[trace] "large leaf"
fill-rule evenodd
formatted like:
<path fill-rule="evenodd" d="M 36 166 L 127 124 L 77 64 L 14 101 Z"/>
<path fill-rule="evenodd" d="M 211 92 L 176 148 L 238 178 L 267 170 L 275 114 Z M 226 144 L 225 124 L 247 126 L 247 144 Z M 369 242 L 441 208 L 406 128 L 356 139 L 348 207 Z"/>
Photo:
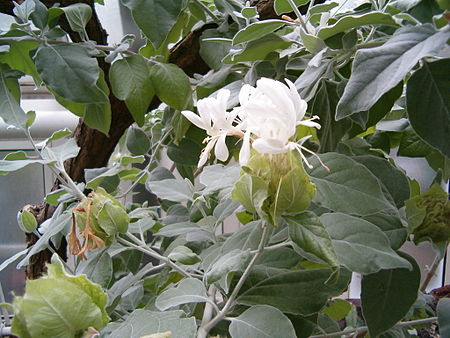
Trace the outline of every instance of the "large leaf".
<path fill-rule="evenodd" d="M 303 270 L 283 272 L 275 276 L 267 278 L 245 290 L 237 299 L 238 303 L 246 305 L 255 305 L 264 304 L 276 307 L 283 312 L 305 315 L 316 313 L 323 307 L 329 298 L 340 295 L 346 288 L 350 280 L 351 273 L 347 270 L 341 268 L 339 279 L 334 285 L 327 285 L 325 283 L 332 272 L 330 269 L 316 269 L 314 270 Z"/>
<path fill-rule="evenodd" d="M 450 59 L 443 59 L 430 63 L 424 62 L 422 68 L 415 72 L 408 81 L 407 86 L 407 110 L 410 122 L 416 133 L 428 143 L 442 152 L 445 156 L 450 157 L 450 99 L 449 95 L 450 91 Z"/>
<path fill-rule="evenodd" d="M 159 197 L 159 198 L 169 200 L 175 202 L 183 202 L 187 201 L 192 200 L 192 192 L 188 184 L 184 181 L 179 180 L 175 179 L 166 179 L 159 181 L 148 181 L 145 186 L 153 193 Z"/>
<path fill-rule="evenodd" d="M 49 272 L 48 277 L 39 279 L 27 281 L 24 297 L 16 297 L 14 302 L 15 314 L 12 331 L 22 337 L 43 337 L 47 336 L 60 337 L 75 336 L 79 331 L 92 327 L 100 329 L 106 324 L 109 319 L 106 314 L 105 309 L 107 298 L 99 286 L 88 281 L 85 275 L 77 276 L 70 276 L 64 273 L 61 262 L 52 259 L 52 264 L 48 266 Z M 37 307 L 43 311 L 36 311 Z"/>
<path fill-rule="evenodd" d="M 333 153 L 318 155 L 331 171 L 324 169 L 316 158 L 311 158 L 310 161 L 314 168 L 310 173 L 312 182 L 316 184 L 317 193 L 313 201 L 316 204 L 331 210 L 341 212 L 357 215 L 366 215 L 383 211 L 391 211 L 393 207 L 384 196 L 377 178 L 364 166 L 344 155 Z"/>
<path fill-rule="evenodd" d="M 39 75 L 33 62 L 30 56 L 30 52 L 38 46 L 38 42 L 18 41 L 9 41 L 9 49 L 8 53 L 0 55 L 0 61 L 8 64 L 12 69 L 16 69 L 21 71 L 27 74 L 32 76 L 36 84 L 36 85 L 40 85 L 41 80 Z"/>
<path fill-rule="evenodd" d="M 363 219 L 377 226 L 381 230 L 383 231 L 388 238 L 392 249 L 397 250 L 403 245 L 407 238 L 408 232 L 406 226 L 403 225 L 401 220 L 398 216 L 383 214 L 371 214 L 363 217 Z"/>
<path fill-rule="evenodd" d="M 22 150 L 18 152 L 14 152 L 9 154 L 2 160 L 0 160 L 0 175 L 4 175 L 9 172 L 18 170 L 23 168 L 29 165 L 37 163 L 40 164 L 48 164 L 52 161 L 29 158 L 27 156 Z"/>
<path fill-rule="evenodd" d="M 100 284 L 102 287 L 107 288 L 112 278 L 113 270 L 113 265 L 112 260 L 107 250 L 97 250 L 97 251 L 89 253 L 87 260 L 81 261 L 77 268 L 77 274 L 85 274 L 92 282 Z"/>
<path fill-rule="evenodd" d="M 363 314 L 371 336 L 376 337 L 381 333 L 389 329 L 402 319 L 408 312 L 416 300 L 419 288 L 421 276 L 419 267 L 412 257 L 402 254 L 411 264 L 413 268 L 412 270 L 402 269 L 382 270 L 373 274 L 363 276 L 361 288 L 361 298 Z"/>
<path fill-rule="evenodd" d="M 437 54 L 450 37 L 450 32 L 447 30 L 437 31 L 430 25 L 407 27 L 399 29 L 390 40 L 380 47 L 359 50 L 356 54 L 352 69 L 352 74 L 341 99 L 337 107 L 336 120 L 340 120 L 357 112 L 366 111 L 370 109 L 380 98 L 386 92 L 397 85 L 417 63 L 423 57 Z"/>
<path fill-rule="evenodd" d="M 408 178 L 406 176 L 401 170 L 395 167 L 388 161 L 382 158 L 373 156 L 357 156 L 352 158 L 362 164 L 372 172 L 378 179 L 383 188 L 387 190 L 388 193 L 392 198 L 398 208 L 404 207 L 404 201 L 410 197 L 410 190 Z"/>
<path fill-rule="evenodd" d="M 173 64 L 169 64 L 157 63 L 151 67 L 150 75 L 155 93 L 160 99 L 160 100 L 176 109 L 180 110 L 188 108 L 192 103 L 192 91 L 188 76 L 177 66 Z"/>
<path fill-rule="evenodd" d="M 268 20 L 256 22 L 249 25 L 240 31 L 234 36 L 233 41 L 234 45 L 254 40 L 258 39 L 270 33 L 287 24 L 287 21 L 282 20 L 272 19 L 273 20 Z"/>
<path fill-rule="evenodd" d="M 164 311 L 170 308 L 183 304 L 191 303 L 208 302 L 210 301 L 207 296 L 206 289 L 204 285 L 200 280 L 192 278 L 188 278 L 181 281 L 181 282 L 177 287 L 173 287 L 168 289 L 158 296 L 156 300 L 156 305 L 159 310 Z"/>
<path fill-rule="evenodd" d="M 244 337 L 249 338 L 255 338 L 268 337 L 277 338 L 281 337 L 286 338 L 295 338 L 296 336 L 294 328 L 292 324 L 286 316 L 279 310 L 273 307 L 265 305 L 259 305 L 251 307 L 242 313 L 239 317 L 231 318 L 231 323 L 229 329 L 232 338 L 240 338 Z"/>
<path fill-rule="evenodd" d="M 0 116 L 6 124 L 11 125 L 17 128 L 23 129 L 25 126 L 28 119 L 27 116 L 11 93 L 8 87 L 6 78 L 3 72 L 0 71 Z"/>
<path fill-rule="evenodd" d="M 219 258 L 210 268 L 206 275 L 206 279 L 209 284 L 213 283 L 219 280 L 223 277 L 228 275 L 228 273 L 232 272 L 243 271 L 247 265 L 251 257 L 250 250 L 243 251 L 238 249 L 229 252 Z"/>
<path fill-rule="evenodd" d="M 155 48 L 158 49 L 164 41 L 180 15 L 187 5 L 188 1 L 186 0 L 173 0 L 169 1 L 165 0 L 121 0 L 122 4 L 129 8 L 136 23 Z"/>
<path fill-rule="evenodd" d="M 106 103 L 108 100 L 107 96 L 98 88 L 96 84 L 99 77 L 99 67 L 95 58 L 90 57 L 86 48 L 79 45 L 71 44 L 60 44 L 56 45 L 40 46 L 35 54 L 34 59 L 38 72 L 47 86 L 57 94 L 63 98 L 70 101 L 80 103 Z"/>
<path fill-rule="evenodd" d="M 150 77 L 150 72 L 147 64 L 143 57 L 137 54 L 115 61 L 110 69 L 110 77 L 111 85 L 114 95 L 119 99 L 124 100 L 134 119 L 140 127 L 144 124 L 144 116 L 148 109 L 150 103 L 154 94 L 154 91 Z"/>
<path fill-rule="evenodd" d="M 77 3 L 66 7 L 62 7 L 66 16 L 68 23 L 69 21 L 70 28 L 74 31 L 81 33 L 85 33 L 85 27 L 88 22 L 92 16 L 92 8 L 87 4 Z"/>
<path fill-rule="evenodd" d="M 289 13 L 293 11 L 293 9 L 288 0 L 275 0 L 274 2 L 274 6 L 275 12 L 279 15 L 285 13 Z M 293 1 L 296 6 L 301 6 L 306 4 L 310 1 L 308 0 L 295 0 Z"/>
<path fill-rule="evenodd" d="M 448 298 L 441 298 L 437 306 L 437 311 L 439 327 L 439 331 L 441 335 L 441 337 L 446 337 L 450 336 L 450 299 Z"/>
<path fill-rule="evenodd" d="M 180 310 L 174 311 L 156 312 L 140 309 L 133 311 L 127 319 L 119 324 L 113 323 L 104 328 L 102 337 L 115 338 L 121 338 L 125 337 L 132 338 L 140 338 L 147 335 L 170 331 L 171 333 L 171 338 L 195 338 L 196 334 L 196 323 L 194 317 L 188 318 L 183 318 L 184 312 Z"/>
<path fill-rule="evenodd" d="M 329 235 L 316 215 L 311 212 L 307 211 L 302 213 L 291 215 L 284 215 L 283 218 L 289 226 L 289 236 L 292 241 L 300 249 L 300 253 L 310 260 L 320 263 L 326 263 L 336 267 L 338 264 L 337 257 L 335 252 Z"/>
<path fill-rule="evenodd" d="M 390 14 L 386 14 L 381 12 L 372 12 L 359 15 L 350 15 L 340 18 L 337 22 L 332 25 L 321 28 L 318 32 L 318 37 L 325 40 L 335 35 L 360 26 L 367 25 L 381 24 L 390 25 L 396 25 L 396 23 Z"/>
<path fill-rule="evenodd" d="M 376 226 L 360 218 L 355 217 L 340 213 L 328 213 L 319 217 L 321 221 L 330 235 L 335 251 L 340 262 L 352 271 L 365 274 L 377 272 L 382 269 L 388 269 L 403 268 L 410 269 L 411 265 L 407 260 L 399 256 L 395 251 L 391 249 L 389 241 L 386 235 Z"/>
<path fill-rule="evenodd" d="M 262 207 L 264 202 L 268 196 L 268 184 L 261 178 L 250 174 L 244 173 L 235 184 L 231 196 L 232 199 L 239 202 L 244 206 L 247 211 L 252 212 L 259 212 Z"/>
<path fill-rule="evenodd" d="M 339 98 L 337 91 L 337 85 L 328 81 L 323 81 L 315 97 L 311 108 L 312 114 L 320 117 L 321 129 L 317 131 L 320 142 L 320 152 L 326 152 L 335 151 L 337 145 L 350 127 L 351 123 L 348 119 L 339 121 L 335 121 L 335 113 Z"/>

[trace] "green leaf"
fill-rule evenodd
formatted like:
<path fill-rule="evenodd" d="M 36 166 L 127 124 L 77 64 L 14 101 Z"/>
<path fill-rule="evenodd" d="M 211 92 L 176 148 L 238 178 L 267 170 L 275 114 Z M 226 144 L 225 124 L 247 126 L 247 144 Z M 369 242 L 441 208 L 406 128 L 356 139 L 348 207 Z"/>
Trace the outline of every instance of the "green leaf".
<path fill-rule="evenodd" d="M 97 219 L 101 228 L 105 231 L 108 235 L 113 236 L 117 233 L 126 233 L 128 228 L 128 224 L 130 219 L 125 209 L 122 205 L 118 205 L 110 203 L 105 203 L 97 215 Z"/>
<path fill-rule="evenodd" d="M 113 272 L 113 265 L 112 260 L 107 250 L 97 250 L 94 252 L 89 252 L 87 259 L 80 262 L 76 270 L 77 274 L 85 274 L 89 280 L 100 285 L 105 288 L 107 288 L 112 278 Z"/>
<path fill-rule="evenodd" d="M 378 24 L 389 25 L 397 25 L 395 21 L 390 14 L 386 14 L 381 12 L 371 12 L 363 14 L 359 15 L 350 15 L 340 18 L 337 22 L 330 26 L 324 27 L 318 31 L 317 36 L 323 40 L 325 40 L 337 34 L 344 32 L 353 28 L 356 28 L 365 25 L 374 25 Z"/>
<path fill-rule="evenodd" d="M 308 51 L 313 54 L 316 54 L 326 47 L 326 46 L 323 40 L 319 38 L 314 35 L 306 33 L 303 29 L 300 29 L 300 34 L 301 40 L 303 44 Z"/>
<path fill-rule="evenodd" d="M 229 327 L 229 331 L 232 338 L 242 338 L 240 337 L 253 338 L 268 337 L 277 338 L 281 337 L 286 338 L 295 338 L 296 336 L 294 328 L 292 324 L 286 316 L 279 310 L 273 307 L 265 305 L 259 305 L 250 307 L 239 316 L 231 319 L 231 323 Z"/>
<path fill-rule="evenodd" d="M 120 99 L 124 100 L 134 119 L 139 126 L 144 125 L 144 117 L 148 110 L 151 101 L 154 95 L 154 91 L 151 79 L 150 78 L 150 71 L 147 63 L 142 56 L 136 54 L 116 61 L 112 65 L 110 69 L 110 78 L 112 90 L 115 96 Z"/>
<path fill-rule="evenodd" d="M 29 250 L 29 248 L 27 248 L 15 254 L 2 262 L 0 266 L 0 272 L 3 270 L 12 263 L 17 260 L 21 257 L 25 255 L 26 255 Z"/>
<path fill-rule="evenodd" d="M 243 251 L 248 250 L 256 250 L 261 240 L 263 230 L 261 221 L 255 221 L 249 223 L 242 227 L 237 231 L 227 238 L 221 249 L 221 254 L 223 254 L 233 251 L 231 250 L 239 249 Z"/>
<path fill-rule="evenodd" d="M 283 218 L 289 226 L 289 236 L 291 240 L 298 247 L 294 247 L 294 249 L 300 249 L 299 253 L 306 258 L 321 264 L 326 263 L 332 266 L 338 266 L 338 260 L 329 235 L 317 216 L 311 212 L 307 211 L 305 212 L 293 215 L 284 215 Z"/>
<path fill-rule="evenodd" d="M 186 7 L 189 1 L 184 0 L 173 0 L 169 2 L 165 0 L 121 0 L 122 4 L 129 8 L 136 23 L 155 48 L 158 49 L 164 41 L 175 24 L 179 16 Z"/>
<path fill-rule="evenodd" d="M 24 73 L 32 76 L 36 85 L 40 85 L 41 79 L 33 62 L 30 56 L 30 52 L 38 46 L 38 42 L 18 41 L 9 41 L 9 49 L 8 53 L 0 55 L 0 62 L 3 62 L 7 64 L 12 68 L 23 72 Z"/>
<path fill-rule="evenodd" d="M 232 53 L 225 57 L 223 61 L 225 63 L 232 63 L 251 61 L 264 60 L 269 53 L 288 48 L 292 43 L 292 41 L 289 41 L 278 35 L 273 33 L 266 35 L 260 39 L 251 41 L 247 44 L 243 50 L 236 53 Z"/>
<path fill-rule="evenodd" d="M 201 261 L 201 258 L 196 254 L 189 248 L 185 246 L 179 246 L 172 250 L 168 256 L 168 258 L 179 263 L 187 265 L 192 265 L 197 263 Z"/>
<path fill-rule="evenodd" d="M 96 85 L 99 77 L 99 67 L 96 59 L 91 57 L 86 49 L 80 45 L 70 44 L 57 44 L 59 45 L 40 46 L 35 54 L 34 59 L 37 69 L 44 82 L 50 89 L 63 98 L 70 101 L 80 103 L 107 103 L 108 99 L 104 92 Z"/>
<path fill-rule="evenodd" d="M 335 121 L 334 117 L 339 97 L 337 93 L 337 85 L 328 81 L 323 81 L 318 91 L 315 96 L 311 109 L 312 115 L 317 115 L 320 119 L 321 129 L 317 131 L 320 142 L 320 152 L 326 152 L 335 151 L 338 144 L 351 126 L 351 122 L 347 119 L 339 121 Z"/>
<path fill-rule="evenodd" d="M 389 241 L 386 235 L 376 226 L 362 219 L 344 214 L 340 213 L 329 213 L 320 216 L 320 220 L 324 225 L 332 240 L 333 245 L 339 261 L 353 272 L 357 272 L 365 274 L 377 272 L 382 269 L 404 268 L 411 269 L 411 264 L 391 249 Z"/>
<path fill-rule="evenodd" d="M 9 90 L 4 73 L 0 71 L 0 116 L 6 124 L 11 125 L 15 127 L 23 130 L 28 120 L 27 116 L 13 96 Z M 1 168 L 0 171 L 4 171 Z"/>
<path fill-rule="evenodd" d="M 79 152 L 80 148 L 76 143 L 75 139 L 71 138 L 64 143 L 58 146 L 52 147 L 47 147 L 42 150 L 41 154 L 44 160 L 50 162 L 56 162 L 59 166 L 63 166 L 64 161 L 77 156 Z"/>
<path fill-rule="evenodd" d="M 356 156 L 352 158 L 362 164 L 367 168 L 378 178 L 381 185 L 389 193 L 398 209 L 404 206 L 404 201 L 410 197 L 410 192 L 409 181 L 404 172 L 392 165 L 388 160 L 379 157 L 369 156 Z"/>
<path fill-rule="evenodd" d="M 42 30 L 46 27 L 48 19 L 48 12 L 47 8 L 43 3 L 38 0 L 34 0 L 35 6 L 33 13 L 31 13 L 30 17 L 32 21 L 35 26 Z"/>
<path fill-rule="evenodd" d="M 234 36 L 232 44 L 235 45 L 246 42 L 255 40 L 260 38 L 280 28 L 288 23 L 287 21 L 274 19 L 269 19 L 271 20 L 266 20 L 253 23 L 241 30 Z"/>
<path fill-rule="evenodd" d="M 173 64 L 169 64 L 157 63 L 150 68 L 150 75 L 155 92 L 160 99 L 160 100 L 174 108 L 180 110 L 188 108 L 192 105 L 192 91 L 188 76 L 177 66 Z"/>
<path fill-rule="evenodd" d="M 159 310 L 164 311 L 168 309 L 182 304 L 193 303 L 206 302 L 210 302 L 207 295 L 205 286 L 200 280 L 192 278 L 188 278 L 182 280 L 178 286 L 168 289 L 159 295 L 156 300 L 156 305 Z"/>
<path fill-rule="evenodd" d="M 67 128 L 63 128 L 65 129 L 56 130 L 58 131 L 53 132 L 51 136 L 43 141 L 42 142 L 41 144 L 45 147 L 49 145 L 51 142 L 59 140 L 68 136 L 71 135 L 72 131 Z"/>
<path fill-rule="evenodd" d="M 263 203 L 268 197 L 268 184 L 262 179 L 256 176 L 244 173 L 235 184 L 234 188 L 231 194 L 231 199 L 241 203 L 247 211 L 251 212 L 255 212 L 262 209 Z"/>
<path fill-rule="evenodd" d="M 373 214 L 362 217 L 363 219 L 377 226 L 379 229 L 383 231 L 388 238 L 392 249 L 397 250 L 403 245 L 407 238 L 408 233 L 407 229 L 403 224 L 400 218 L 397 216 L 382 214 Z"/>
<path fill-rule="evenodd" d="M 43 160 L 28 158 L 27 155 L 22 151 L 11 153 L 4 158 L 4 160 L 0 160 L 0 175 L 5 175 L 9 172 L 18 170 L 23 168 L 31 164 L 47 164 L 52 161 Z"/>
<path fill-rule="evenodd" d="M 352 74 L 337 108 L 336 117 L 337 121 L 358 112 L 369 110 L 380 98 L 386 92 L 397 85 L 417 63 L 423 57 L 437 54 L 441 49 L 450 36 L 450 31 L 437 31 L 430 25 L 424 25 L 422 26 L 405 27 L 398 30 L 389 41 L 382 46 L 368 49 L 362 49 L 357 52 L 352 67 Z"/>
<path fill-rule="evenodd" d="M 232 272 L 236 272 L 243 271 L 247 265 L 252 255 L 248 249 L 244 251 L 236 249 L 229 252 L 222 256 L 211 266 L 209 271 L 206 274 L 206 280 L 209 285 L 219 280 L 224 277 L 227 278 L 228 274 Z"/>
<path fill-rule="evenodd" d="M 363 276 L 361 287 L 361 298 L 363 315 L 365 319 L 371 336 L 375 337 L 391 328 L 398 322 L 404 318 L 416 300 L 418 294 L 421 276 L 419 267 L 413 258 L 403 253 L 401 255 L 410 262 L 413 270 L 401 269 L 383 270 L 373 274 Z"/>
<path fill-rule="evenodd" d="M 200 183 L 206 187 L 203 191 L 203 194 L 210 194 L 217 191 L 222 190 L 226 190 L 230 191 L 231 189 L 239 178 L 240 170 L 240 166 L 226 166 L 219 164 L 214 165 L 206 166 L 201 173 L 199 177 Z"/>
<path fill-rule="evenodd" d="M 215 38 L 223 33 L 216 29 L 206 29 L 202 34 L 200 40 L 200 48 L 199 53 L 202 58 L 213 70 L 218 71 L 223 67 L 222 59 L 228 54 L 231 48 L 232 44 L 232 40 L 223 38 Z"/>
<path fill-rule="evenodd" d="M 330 171 L 323 168 L 317 159 L 311 157 L 310 162 L 314 168 L 310 173 L 312 181 L 316 185 L 317 193 L 312 202 L 318 205 L 334 211 L 357 215 L 366 215 L 384 211 L 392 211 L 394 207 L 388 202 L 384 196 L 377 178 L 364 166 L 344 155 L 333 153 L 327 153 L 319 155 L 322 160 L 328 167 Z"/>
<path fill-rule="evenodd" d="M 448 298 L 441 298 L 438 303 L 437 308 L 438 321 L 439 325 L 439 330 L 441 337 L 446 337 L 450 335 L 450 299 Z"/>
<path fill-rule="evenodd" d="M 150 150 L 151 146 L 150 141 L 147 135 L 141 129 L 132 127 L 128 130 L 126 140 L 127 149 L 134 155 L 143 155 L 147 154 Z"/>
<path fill-rule="evenodd" d="M 99 330 L 109 321 L 105 311 L 107 296 L 102 291 L 99 285 L 93 284 L 84 275 L 78 276 L 70 276 L 65 273 L 62 267 L 62 263 L 52 259 L 52 264 L 48 265 L 49 272 L 46 278 L 27 281 L 24 296 L 15 298 L 13 305 L 15 310 L 15 316 L 13 321 L 12 332 L 23 337 L 42 337 L 46 336 L 59 337 L 75 336 L 81 330 L 93 327 Z M 35 311 L 38 306 L 43 311 Z M 74 311 L 74 309 L 82 309 L 82 311 Z"/>
<path fill-rule="evenodd" d="M 431 153 L 436 150 L 418 136 L 411 126 L 408 126 L 403 132 L 401 136 L 400 143 L 397 154 L 398 156 L 413 157 L 425 157 Z"/>
<path fill-rule="evenodd" d="M 408 81 L 406 94 L 407 104 L 407 110 L 410 122 L 417 134 L 429 144 L 442 152 L 445 156 L 450 157 L 450 102 L 449 98 L 450 86 L 450 59 L 444 59 L 429 63 L 424 62 L 422 68 L 415 72 Z"/>
<path fill-rule="evenodd" d="M 319 4 L 315 5 L 309 9 L 309 15 L 311 15 L 319 13 L 327 12 L 336 7 L 339 6 L 339 3 L 331 1 L 321 4 Z"/>
<path fill-rule="evenodd" d="M 26 23 L 28 20 L 31 14 L 34 12 L 35 8 L 35 4 L 34 0 L 26 0 L 20 4 L 16 3 L 15 2 L 13 12 L 22 22 L 22 23 Z"/>
<path fill-rule="evenodd" d="M 92 8 L 87 4 L 81 3 L 77 3 L 66 7 L 60 7 L 63 9 L 70 26 L 73 31 L 81 33 L 85 33 L 85 27 L 88 22 L 92 16 Z"/>
<path fill-rule="evenodd" d="M 31 233 L 37 228 L 38 224 L 36 219 L 34 215 L 30 212 L 26 210 L 20 210 L 17 215 L 17 219 L 20 229 L 26 233 Z"/>
<path fill-rule="evenodd" d="M 295 314 L 308 315 L 318 312 L 325 304 L 329 298 L 340 295 L 346 289 L 351 277 L 351 273 L 347 270 L 341 268 L 339 279 L 334 285 L 326 285 L 325 283 L 332 272 L 328 269 L 315 269 L 313 270 L 302 270 L 283 272 L 275 276 L 267 278 L 245 290 L 237 299 L 238 303 L 251 306 L 252 305 L 266 304 L 277 308 L 283 312 Z"/>
<path fill-rule="evenodd" d="M 155 312 L 142 309 L 139 309 L 132 312 L 127 318 L 127 319 L 119 324 L 116 323 L 112 323 L 106 327 L 102 332 L 106 332 L 105 336 L 109 338 L 121 338 L 125 337 L 134 338 L 142 338 L 143 336 L 163 332 L 170 331 L 172 335 L 171 338 L 195 338 L 196 334 L 196 322 L 194 317 L 188 318 L 183 318 L 184 312 L 180 310 L 175 311 Z"/>
<path fill-rule="evenodd" d="M 290 4 L 288 0 L 275 0 L 274 2 L 274 6 L 275 12 L 279 15 L 283 14 L 284 13 L 289 13 L 293 11 L 293 9 Z M 298 7 L 306 4 L 310 1 L 308 0 L 294 0 L 295 5 Z"/>
<path fill-rule="evenodd" d="M 178 164 L 186 165 L 191 166 L 196 166 L 202 150 L 201 146 L 197 143 L 188 138 L 183 138 L 178 145 L 170 144 L 167 148 L 167 156 L 173 161 Z"/>
<path fill-rule="evenodd" d="M 160 181 L 149 181 L 145 184 L 147 188 L 161 199 L 168 200 L 175 202 L 184 202 L 192 200 L 192 192 L 188 184 L 184 181 L 179 180 L 175 179 L 164 179 Z"/>
<path fill-rule="evenodd" d="M 343 299 L 334 299 L 329 304 L 328 303 L 326 308 L 321 311 L 322 313 L 326 314 L 335 320 L 340 320 L 345 319 L 345 318 L 351 310 L 352 308 L 352 304 L 347 301 Z"/>
<path fill-rule="evenodd" d="M 181 222 L 179 223 L 175 223 L 167 225 L 159 230 L 156 234 L 158 236 L 171 237 L 180 235 L 190 233 L 201 230 L 201 229 L 196 223 L 190 222 Z"/>

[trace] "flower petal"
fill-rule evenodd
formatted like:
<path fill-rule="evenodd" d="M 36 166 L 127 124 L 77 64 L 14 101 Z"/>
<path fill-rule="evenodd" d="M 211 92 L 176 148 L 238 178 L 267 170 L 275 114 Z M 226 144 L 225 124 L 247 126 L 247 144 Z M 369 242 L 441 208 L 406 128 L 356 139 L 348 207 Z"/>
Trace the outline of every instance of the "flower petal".
<path fill-rule="evenodd" d="M 283 153 L 287 152 L 289 149 L 287 145 L 281 141 L 277 139 L 264 139 L 260 138 L 255 140 L 252 144 L 253 149 L 260 153 L 276 154 Z"/>
<path fill-rule="evenodd" d="M 225 161 L 228 159 L 229 153 L 225 140 L 227 135 L 228 134 L 224 133 L 218 138 L 215 148 L 215 155 L 217 159 L 221 161 Z"/>
<path fill-rule="evenodd" d="M 211 139 L 207 144 L 203 150 L 202 150 L 198 164 L 198 168 L 200 168 L 205 164 L 209 157 L 210 152 L 214 146 L 216 142 L 216 139 Z"/>
<path fill-rule="evenodd" d="M 192 111 L 185 110 L 181 112 L 189 121 L 198 127 L 202 129 L 207 129 L 207 125 L 205 123 L 200 117 L 200 116 L 192 112 Z"/>
<path fill-rule="evenodd" d="M 311 120 L 304 120 L 299 122 L 298 121 L 298 125 L 303 125 L 309 127 L 313 127 L 319 129 L 321 128 L 321 125 L 319 124 L 320 123 L 314 122 Z"/>
<path fill-rule="evenodd" d="M 285 80 L 289 87 L 290 91 L 290 96 L 295 108 L 297 121 L 301 121 L 303 118 L 305 114 L 307 109 L 307 105 L 306 101 L 302 100 L 294 84 L 289 79 L 285 79 Z"/>
<path fill-rule="evenodd" d="M 246 131 L 244 135 L 243 141 L 239 155 L 239 162 L 241 166 L 247 164 L 250 157 L 250 131 Z"/>

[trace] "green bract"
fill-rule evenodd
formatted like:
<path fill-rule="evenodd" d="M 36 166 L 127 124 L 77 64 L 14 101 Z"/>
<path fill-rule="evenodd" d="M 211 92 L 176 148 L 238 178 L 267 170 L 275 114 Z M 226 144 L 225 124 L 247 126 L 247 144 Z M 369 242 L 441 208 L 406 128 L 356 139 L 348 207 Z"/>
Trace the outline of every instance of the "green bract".
<path fill-rule="evenodd" d="M 291 213 L 303 211 L 308 208 L 316 191 L 315 185 L 311 181 L 309 176 L 304 169 L 299 154 L 295 151 L 291 151 L 281 154 L 264 154 L 254 153 L 247 164 L 241 171 L 241 177 L 236 183 L 232 192 L 232 199 L 240 202 L 250 212 L 256 212 L 261 217 L 271 224 L 276 225 L 278 219 L 282 213 L 287 212 Z"/>
<path fill-rule="evenodd" d="M 40 279 L 27 281 L 24 297 L 16 297 L 13 304 L 15 315 L 12 328 L 13 333 L 23 338 L 56 337 L 80 337 L 84 331 L 90 327 L 100 330 L 110 321 L 105 309 L 107 302 L 107 296 L 102 290 L 100 286 L 89 281 L 85 275 L 75 276 L 68 275 L 64 270 L 62 263 L 56 255 L 52 257 L 52 263 L 48 265 L 48 275 Z"/>
<path fill-rule="evenodd" d="M 420 195 L 414 197 L 406 201 L 406 213 L 409 223 L 409 230 L 414 236 L 414 242 L 418 243 L 426 240 L 430 240 L 436 243 L 445 242 L 450 240 L 450 202 L 448 199 L 448 194 L 435 182 L 428 191 Z"/>

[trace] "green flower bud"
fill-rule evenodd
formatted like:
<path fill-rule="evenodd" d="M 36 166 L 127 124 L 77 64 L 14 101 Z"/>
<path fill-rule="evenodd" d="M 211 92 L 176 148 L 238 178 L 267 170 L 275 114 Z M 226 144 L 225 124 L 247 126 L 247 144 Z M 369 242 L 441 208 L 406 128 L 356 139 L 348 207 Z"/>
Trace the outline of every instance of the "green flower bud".
<path fill-rule="evenodd" d="M 436 243 L 442 242 L 446 242 L 450 240 L 450 203 L 448 199 L 448 194 L 436 183 L 425 193 L 414 197 L 405 202 L 406 208 L 406 213 L 409 224 L 409 230 L 414 236 L 414 242 L 418 243 L 426 240 L 430 240 Z"/>
<path fill-rule="evenodd" d="M 301 212 L 308 208 L 316 191 L 315 185 L 311 181 L 309 176 L 304 169 L 302 162 L 297 152 L 291 150 L 290 152 L 279 154 L 264 154 L 254 153 L 246 165 L 242 169 L 240 178 L 236 183 L 232 193 L 232 199 L 241 202 L 248 212 L 257 212 L 260 217 L 271 224 L 276 225 L 279 217 L 285 212 Z"/>
<path fill-rule="evenodd" d="M 35 216 L 30 212 L 26 210 L 20 210 L 17 215 L 17 219 L 19 226 L 21 230 L 27 233 L 31 233 L 36 229 L 38 225 Z"/>

